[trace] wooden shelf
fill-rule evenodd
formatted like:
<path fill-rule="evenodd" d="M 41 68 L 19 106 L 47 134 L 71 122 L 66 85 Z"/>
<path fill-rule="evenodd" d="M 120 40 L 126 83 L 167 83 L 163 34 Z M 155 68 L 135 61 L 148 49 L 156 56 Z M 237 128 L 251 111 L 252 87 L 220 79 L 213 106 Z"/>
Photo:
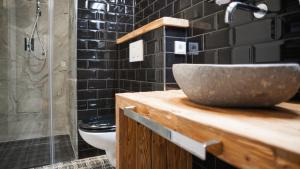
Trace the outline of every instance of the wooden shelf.
<path fill-rule="evenodd" d="M 180 90 L 174 90 L 172 91 L 146 92 L 136 93 L 127 93 L 117 94 L 116 97 L 118 110 L 128 106 L 135 106 L 135 112 L 164 126 L 187 136 L 200 142 L 217 139 L 221 141 L 223 145 L 223 153 L 218 155 L 211 151 L 219 158 L 227 162 L 240 168 L 252 169 L 253 168 L 279 169 L 284 168 L 300 168 L 300 103 L 283 103 L 269 109 L 249 109 L 221 108 L 209 107 L 196 104 L 188 100 L 185 94 Z M 119 115 L 120 111 L 117 111 L 117 122 Z"/>
<path fill-rule="evenodd" d="M 133 31 L 118 39 L 117 39 L 116 43 L 119 44 L 123 43 L 136 37 L 146 33 L 150 31 L 158 28 L 164 26 L 168 26 L 185 28 L 189 27 L 189 21 L 185 19 L 181 19 L 169 17 L 163 17 L 147 24 L 144 26 Z"/>

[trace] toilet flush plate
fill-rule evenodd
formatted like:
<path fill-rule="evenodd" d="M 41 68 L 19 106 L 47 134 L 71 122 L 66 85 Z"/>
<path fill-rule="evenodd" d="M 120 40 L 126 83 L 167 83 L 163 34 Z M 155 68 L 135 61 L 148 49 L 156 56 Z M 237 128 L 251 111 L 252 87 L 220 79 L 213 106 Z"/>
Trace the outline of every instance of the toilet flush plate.
<path fill-rule="evenodd" d="M 180 55 L 186 55 L 186 42 L 182 41 L 175 41 L 174 44 L 174 53 Z"/>
<path fill-rule="evenodd" d="M 140 40 L 130 43 L 129 48 L 129 62 L 136 62 L 143 61 L 144 55 L 143 40 Z"/>

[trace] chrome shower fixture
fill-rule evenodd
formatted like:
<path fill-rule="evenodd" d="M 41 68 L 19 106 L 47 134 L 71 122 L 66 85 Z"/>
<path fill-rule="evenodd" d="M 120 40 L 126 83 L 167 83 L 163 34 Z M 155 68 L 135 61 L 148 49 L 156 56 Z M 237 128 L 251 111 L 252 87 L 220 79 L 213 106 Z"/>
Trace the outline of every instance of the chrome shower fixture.
<path fill-rule="evenodd" d="M 40 46 L 41 46 L 41 51 L 42 49 L 41 55 L 44 56 L 43 58 L 46 56 L 47 50 L 40 36 L 40 32 L 38 29 L 38 23 L 42 13 L 41 6 L 41 2 L 40 0 L 36 0 L 36 11 L 35 18 L 32 30 L 24 39 L 25 45 L 25 51 L 27 51 L 29 55 L 31 55 L 38 59 L 42 59 L 41 58 L 37 56 L 34 52 L 35 48 L 35 37 L 37 37 L 37 41 Z"/>
<path fill-rule="evenodd" d="M 25 51 L 31 52 L 29 51 L 34 51 L 34 39 L 31 39 L 28 34 L 27 37 L 24 38 L 25 47 Z"/>
<path fill-rule="evenodd" d="M 41 8 L 41 4 L 40 0 L 36 0 L 36 12 L 40 17 L 42 13 Z"/>
<path fill-rule="evenodd" d="M 232 22 L 233 18 L 233 15 L 235 11 L 239 9 L 240 10 L 248 11 L 253 13 L 254 17 L 259 19 L 264 17 L 267 13 L 269 13 L 267 5 L 262 3 L 257 5 L 254 5 L 241 2 L 231 2 L 228 6 L 225 13 L 225 23 L 229 23 Z"/>

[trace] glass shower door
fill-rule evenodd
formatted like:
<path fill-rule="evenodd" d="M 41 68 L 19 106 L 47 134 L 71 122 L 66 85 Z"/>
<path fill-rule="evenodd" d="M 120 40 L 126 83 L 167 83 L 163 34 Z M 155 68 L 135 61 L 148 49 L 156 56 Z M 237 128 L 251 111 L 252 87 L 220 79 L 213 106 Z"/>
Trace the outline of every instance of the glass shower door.
<path fill-rule="evenodd" d="M 76 85 L 76 56 L 74 53 L 76 45 L 74 37 L 74 32 L 76 36 L 75 24 L 71 20 L 76 20 L 74 0 L 0 0 L 0 168 L 11 169 L 29 168 L 47 165 L 58 162 L 69 161 L 76 158 L 77 138 L 76 109 Z"/>
<path fill-rule="evenodd" d="M 0 126 L 1 130 L 0 137 L 0 168 L 26 168 L 50 164 L 51 155 L 50 152 L 50 127 L 49 98 L 49 94 L 48 90 L 49 86 L 48 55 L 48 5 L 46 1 L 24 0 L 0 0 L 1 23 L 0 30 L 0 68 L 0 115 Z"/>

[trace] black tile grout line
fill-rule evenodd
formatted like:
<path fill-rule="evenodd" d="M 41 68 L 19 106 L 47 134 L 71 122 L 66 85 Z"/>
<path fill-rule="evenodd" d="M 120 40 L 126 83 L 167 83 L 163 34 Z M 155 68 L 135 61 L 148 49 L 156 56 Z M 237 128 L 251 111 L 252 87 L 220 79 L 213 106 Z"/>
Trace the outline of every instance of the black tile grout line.
<path fill-rule="evenodd" d="M 166 60 L 166 54 L 167 56 L 166 49 L 166 38 L 167 40 L 166 33 L 166 29 L 167 29 L 164 25 L 163 30 L 163 38 L 164 36 L 163 41 L 163 52 L 164 50 L 163 55 L 164 59 L 163 60 L 163 67 L 164 65 L 163 72 L 163 76 L 164 90 L 168 89 L 167 88 L 166 83 L 167 82 L 166 77 L 166 71 L 165 67 L 166 69 L 166 63 L 167 65 Z"/>
<path fill-rule="evenodd" d="M 50 147 L 45 145 L 51 144 L 49 143 L 45 143 L 39 144 L 39 142 L 43 142 L 50 139 L 47 137 L 41 137 L 43 138 L 28 139 L 9 142 L 4 142 L 0 143 L 0 145 L 6 144 L 5 149 L 0 149 L 1 152 L 6 154 L 5 157 L 1 159 L 0 168 L 11 169 L 25 168 L 38 166 L 50 164 Z M 68 161 L 74 159 L 75 155 L 72 147 L 71 147 L 70 137 L 67 135 L 58 135 L 58 137 L 54 136 L 56 140 L 54 145 L 61 151 L 55 151 L 60 158 L 54 160 L 59 161 Z M 24 152 L 23 156 L 16 156 L 15 152 L 19 153 Z M 21 161 L 20 159 L 26 159 Z M 44 151 L 48 149 L 49 151 Z M 18 145 L 14 145 L 18 143 Z"/>

